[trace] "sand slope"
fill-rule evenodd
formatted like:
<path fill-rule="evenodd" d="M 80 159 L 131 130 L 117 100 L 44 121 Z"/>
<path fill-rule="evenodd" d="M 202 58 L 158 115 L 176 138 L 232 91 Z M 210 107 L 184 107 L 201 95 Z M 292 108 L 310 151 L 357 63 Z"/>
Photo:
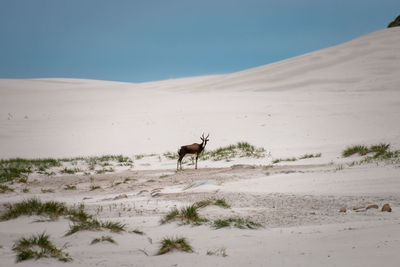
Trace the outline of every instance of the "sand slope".
<path fill-rule="evenodd" d="M 272 64 L 231 74 L 180 79 L 138 84 L 72 79 L 54 79 L 0 80 L 0 157 L 28 157 L 93 155 L 108 153 L 130 155 L 140 153 L 174 151 L 181 145 L 196 142 L 203 131 L 211 133 L 210 149 L 243 140 L 268 149 L 276 156 L 286 156 L 316 152 L 327 153 L 340 151 L 346 144 L 383 141 L 397 144 L 400 136 L 400 89 L 400 49 L 398 45 L 400 38 L 399 29 L 393 28 L 373 33 L 340 45 Z"/>

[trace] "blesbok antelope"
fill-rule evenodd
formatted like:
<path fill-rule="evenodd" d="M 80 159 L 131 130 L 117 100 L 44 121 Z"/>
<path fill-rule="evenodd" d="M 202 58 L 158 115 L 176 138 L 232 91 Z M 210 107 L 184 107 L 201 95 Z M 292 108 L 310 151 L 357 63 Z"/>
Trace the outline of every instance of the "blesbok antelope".
<path fill-rule="evenodd" d="M 204 132 L 200 138 L 202 140 L 202 144 L 194 143 L 190 145 L 182 146 L 181 147 L 178 151 L 179 158 L 177 162 L 177 170 L 179 169 L 179 165 L 180 165 L 180 169 L 182 169 L 182 160 L 185 155 L 190 154 L 196 154 L 196 158 L 195 169 L 197 169 L 197 163 L 199 155 L 204 149 L 208 141 L 209 133 L 206 138 L 205 136 L 204 138 Z"/>

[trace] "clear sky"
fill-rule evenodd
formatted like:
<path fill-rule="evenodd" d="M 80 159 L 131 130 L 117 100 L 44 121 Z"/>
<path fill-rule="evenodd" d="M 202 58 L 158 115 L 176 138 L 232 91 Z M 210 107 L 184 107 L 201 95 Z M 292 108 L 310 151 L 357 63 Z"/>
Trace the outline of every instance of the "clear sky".
<path fill-rule="evenodd" d="M 400 0 L 215 0 L 41 0 L 0 0 L 0 78 L 34 78 L 55 77 L 78 78 L 139 82 L 200 75 L 229 73 L 263 65 L 341 43 L 377 30 L 384 29 L 390 21 L 400 14 Z"/>

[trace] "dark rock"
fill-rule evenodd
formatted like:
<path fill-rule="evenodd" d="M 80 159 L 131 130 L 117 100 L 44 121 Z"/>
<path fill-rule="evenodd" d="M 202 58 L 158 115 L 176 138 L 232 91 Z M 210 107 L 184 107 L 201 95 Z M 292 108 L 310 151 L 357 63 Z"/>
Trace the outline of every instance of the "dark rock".
<path fill-rule="evenodd" d="M 390 24 L 386 27 L 388 28 L 393 27 L 400 26 L 400 14 L 396 19 L 389 23 Z"/>

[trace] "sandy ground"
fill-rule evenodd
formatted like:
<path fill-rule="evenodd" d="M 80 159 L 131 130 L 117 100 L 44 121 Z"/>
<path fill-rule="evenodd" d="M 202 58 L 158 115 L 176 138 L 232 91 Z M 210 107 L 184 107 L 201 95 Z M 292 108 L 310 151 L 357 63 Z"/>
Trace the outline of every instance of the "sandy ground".
<path fill-rule="evenodd" d="M 352 161 L 358 161 L 360 157 L 342 158 L 341 153 L 348 145 L 389 143 L 393 149 L 400 149 L 400 31 L 398 27 L 376 32 L 340 45 L 272 64 L 236 73 L 136 84 L 74 79 L 0 79 L 0 158 L 23 157 L 65 157 L 122 154 L 133 158 L 140 154 L 156 153 L 135 163 L 133 168 L 122 168 L 113 173 L 84 175 L 30 175 L 27 184 L 13 183 L 14 192 L 0 194 L 0 204 L 38 197 L 43 201 L 54 200 L 66 202 L 70 207 L 84 202 L 87 211 L 102 220 L 114 220 L 126 224 L 128 231 L 139 229 L 146 234 L 97 232 L 83 231 L 64 238 L 71 222 L 64 219 L 48 222 L 35 222 L 39 217 L 24 217 L 0 222 L 0 266 L 12 266 L 16 263 L 12 246 L 19 237 L 46 231 L 57 246 L 64 247 L 74 260 L 66 264 L 53 259 L 23 262 L 19 266 L 397 266 L 400 261 L 400 174 L 399 163 L 377 163 L 349 166 Z M 176 162 L 156 156 L 168 151 L 176 152 L 179 146 L 199 141 L 202 132 L 210 133 L 209 149 L 244 141 L 266 149 L 267 157 L 259 159 L 243 158 L 227 162 L 200 161 L 198 171 L 187 165 L 183 172 L 175 172 Z M 211 197 L 224 198 L 232 207 L 228 209 L 212 206 L 201 209 L 200 213 L 211 220 L 233 216 L 248 217 L 264 226 L 259 229 L 215 229 L 208 225 L 194 226 L 172 223 L 160 225 L 160 220 L 172 207 L 182 207 Z M 155 256 L 163 237 L 185 236 L 194 248 L 194 253 L 176 252 L 160 256 Z M 310 154 L 321 153 L 323 157 L 271 165 L 274 159 Z M 352 207 L 376 204 L 380 207 L 388 202 L 394 211 L 388 213 L 375 209 L 352 211 Z M 93 238 L 111 235 L 118 244 L 90 244 Z M 226 251 L 227 256 L 207 255 L 208 251 Z M 64 190 L 65 185 L 75 185 L 77 190 Z M 151 191 L 157 187 L 160 193 L 152 197 Z M 99 185 L 100 189 L 90 191 L 91 185 Z M 346 214 L 338 211 L 342 208 L 347 208 Z M 31 191 L 22 193 L 26 186 Z M 42 189 L 55 192 L 43 193 Z"/>
<path fill-rule="evenodd" d="M 107 232 L 79 232 L 64 238 L 71 222 L 62 219 L 52 222 L 35 222 L 39 217 L 24 217 L 0 223 L 1 266 L 14 265 L 15 255 L 11 249 L 14 241 L 20 237 L 45 231 L 50 234 L 55 243 L 60 246 L 64 245 L 74 260 L 69 266 L 200 266 L 212 265 L 221 266 L 376 266 L 383 263 L 387 266 L 397 266 L 400 258 L 397 252 L 400 248 L 399 214 L 400 196 L 399 166 L 381 163 L 341 168 L 342 164 L 316 164 L 311 160 L 302 165 L 263 166 L 235 165 L 229 168 L 203 168 L 196 170 L 190 168 L 177 172 L 170 170 L 127 170 L 116 173 L 86 176 L 82 175 L 71 175 L 51 177 L 37 176 L 29 179 L 28 184 L 15 184 L 16 192 L 1 195 L 1 203 L 14 202 L 36 196 L 44 201 L 49 200 L 63 201 L 70 205 L 84 203 L 88 212 L 103 220 L 114 220 L 126 224 L 128 231 L 138 229 L 144 232 L 144 236 L 131 233 L 114 234 Z M 207 224 L 200 226 L 180 225 L 176 222 L 160 225 L 160 219 L 173 207 L 181 207 L 213 197 L 224 198 L 232 207 L 228 209 L 212 206 L 201 209 L 200 213 L 211 220 L 236 216 L 249 218 L 264 225 L 261 229 L 249 230 L 232 228 L 216 229 Z M 194 248 L 194 253 L 176 252 L 161 256 L 155 256 L 163 237 L 185 236 Z M 352 207 L 373 204 L 381 206 L 389 202 L 393 209 L 391 213 L 373 209 L 355 212 Z M 17 264 L 22 266 L 65 265 L 54 260 L 48 259 Z M 118 244 L 89 244 L 93 239 L 104 235 L 111 235 Z M 207 255 L 207 251 L 213 251 L 224 248 L 228 256 Z M 151 196 L 151 190 L 161 187 L 159 195 Z M 75 185 L 77 190 L 64 190 L 65 185 Z M 90 185 L 97 185 L 102 188 L 90 192 Z M 20 193 L 25 186 L 31 189 L 29 193 Z M 53 193 L 43 193 L 41 189 L 53 189 Z M 346 214 L 338 211 L 343 207 L 348 208 Z M 125 177 L 132 179 L 124 184 Z"/>

